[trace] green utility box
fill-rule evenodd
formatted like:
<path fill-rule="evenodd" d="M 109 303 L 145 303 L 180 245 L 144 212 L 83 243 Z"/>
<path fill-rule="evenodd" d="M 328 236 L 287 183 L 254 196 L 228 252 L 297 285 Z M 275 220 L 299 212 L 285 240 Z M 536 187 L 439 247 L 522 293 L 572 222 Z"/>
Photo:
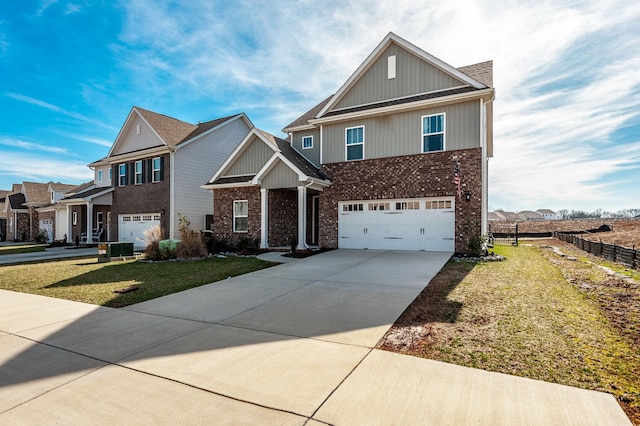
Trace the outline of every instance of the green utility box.
<path fill-rule="evenodd" d="M 181 241 L 182 240 L 168 239 L 166 240 L 161 240 L 159 243 L 159 248 L 161 252 L 165 250 L 169 250 L 173 251 L 176 250 Z"/>
<path fill-rule="evenodd" d="M 98 263 L 106 262 L 110 262 L 112 257 L 116 257 L 133 256 L 134 248 L 133 243 L 116 242 L 98 243 Z"/>

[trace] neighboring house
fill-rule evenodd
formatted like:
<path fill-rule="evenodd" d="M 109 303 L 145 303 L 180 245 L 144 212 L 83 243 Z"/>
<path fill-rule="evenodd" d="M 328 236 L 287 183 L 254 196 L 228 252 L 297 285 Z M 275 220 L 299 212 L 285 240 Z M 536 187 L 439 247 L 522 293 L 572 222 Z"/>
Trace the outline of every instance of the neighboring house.
<path fill-rule="evenodd" d="M 487 62 L 456 69 L 390 32 L 338 91 L 284 128 L 289 136 L 287 142 L 256 130 L 252 131 L 203 188 L 212 190 L 214 195 L 214 236 L 233 242 L 246 238 L 259 240 L 263 248 L 287 245 L 293 235 L 300 250 L 308 247 L 454 251 L 467 252 L 469 240 L 487 233 L 487 162 L 493 151 L 492 124 L 494 90 L 492 84 L 492 62 Z"/>
<path fill-rule="evenodd" d="M 494 213 L 499 217 L 501 221 L 508 221 L 513 222 L 522 220 L 518 214 L 514 212 L 507 211 L 501 210 L 496 210 Z"/>
<path fill-rule="evenodd" d="M 544 220 L 544 216 L 542 214 L 532 211 L 522 211 L 518 213 L 518 215 L 521 220 L 528 221 L 540 220 Z"/>
<path fill-rule="evenodd" d="M 36 209 L 49 203 L 48 192 L 47 194 L 48 183 L 24 182 L 21 184 L 13 184 L 12 193 L 7 195 L 4 207 L 4 211 L 7 218 L 7 239 L 22 241 L 33 241 L 40 231 L 38 211 Z"/>
<path fill-rule="evenodd" d="M 201 230 L 207 228 L 207 220 L 211 223 L 213 211 L 211 194 L 201 190 L 201 186 L 232 152 L 253 126 L 247 116 L 243 113 L 197 124 L 192 124 L 137 107 L 133 107 L 107 156 L 89 165 L 94 171 L 95 175 L 93 187 L 74 195 L 74 202 L 77 221 L 85 232 L 98 229 L 100 224 L 105 227 L 105 237 L 110 241 L 132 242 L 137 248 L 146 246 L 144 231 L 159 224 L 164 232 L 164 238 L 179 238 L 178 227 L 179 215 L 183 215 L 190 221 L 192 229 Z M 74 228 L 74 236 L 79 232 Z"/>
<path fill-rule="evenodd" d="M 488 221 L 491 222 L 500 221 L 504 220 L 500 215 L 495 212 L 489 212 L 488 215 Z"/>
<path fill-rule="evenodd" d="M 558 220 L 559 218 L 557 213 L 552 210 L 548 209 L 538 209 L 536 212 L 540 214 L 544 217 L 545 220 Z"/>
<path fill-rule="evenodd" d="M 12 192 L 8 190 L 0 190 L 0 241 L 7 240 L 7 220 L 5 208 L 5 204 L 7 196 Z"/>
<path fill-rule="evenodd" d="M 77 185 L 64 184 L 57 182 L 50 182 L 47 189 L 49 204 L 35 209 L 38 213 L 40 231 L 45 231 L 50 242 L 54 240 L 64 240 L 68 234 L 67 215 L 66 207 L 58 202 L 70 191 Z"/>
<path fill-rule="evenodd" d="M 102 181 L 90 181 L 77 186 L 68 191 L 62 199 L 58 202 L 60 219 L 65 221 L 65 234 L 68 242 L 75 242 L 76 236 L 80 242 L 89 244 L 102 241 L 112 241 L 111 224 L 111 215 L 112 193 L 114 189 L 110 185 L 110 178 Z"/>

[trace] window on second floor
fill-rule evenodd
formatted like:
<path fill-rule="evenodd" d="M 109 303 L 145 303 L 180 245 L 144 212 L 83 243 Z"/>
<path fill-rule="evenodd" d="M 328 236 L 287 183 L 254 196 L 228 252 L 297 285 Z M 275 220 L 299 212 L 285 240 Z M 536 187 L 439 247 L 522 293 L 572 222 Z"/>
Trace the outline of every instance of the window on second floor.
<path fill-rule="evenodd" d="M 97 174 L 97 178 L 98 182 L 102 182 L 103 180 L 103 170 L 98 170 Z"/>
<path fill-rule="evenodd" d="M 305 149 L 309 149 L 313 147 L 313 136 L 306 136 L 302 138 L 302 148 Z"/>
<path fill-rule="evenodd" d="M 443 151 L 445 148 L 445 114 L 441 113 L 422 117 L 422 151 L 423 153 L 435 151 Z"/>
<path fill-rule="evenodd" d="M 112 178 L 113 171 L 111 167 L 109 169 L 109 180 L 110 182 L 113 180 L 113 176 Z"/>
<path fill-rule="evenodd" d="M 142 161 L 136 161 L 135 164 L 135 184 L 138 185 L 143 183 L 143 170 Z"/>
<path fill-rule="evenodd" d="M 161 178 L 161 157 L 157 157 L 152 159 L 152 181 L 155 182 L 160 182 Z"/>
<path fill-rule="evenodd" d="M 127 164 L 119 164 L 119 186 L 126 186 L 127 182 Z"/>
<path fill-rule="evenodd" d="M 364 126 L 355 127 L 345 129 L 346 151 L 346 161 L 355 160 L 362 160 L 364 157 Z"/>

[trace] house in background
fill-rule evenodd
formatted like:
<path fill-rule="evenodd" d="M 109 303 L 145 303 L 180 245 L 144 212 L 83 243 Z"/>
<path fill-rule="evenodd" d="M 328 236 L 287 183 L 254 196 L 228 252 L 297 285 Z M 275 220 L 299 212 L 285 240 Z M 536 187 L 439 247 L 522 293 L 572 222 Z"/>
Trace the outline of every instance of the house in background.
<path fill-rule="evenodd" d="M 6 196 L 3 210 L 6 215 L 7 221 L 7 239 L 22 241 L 33 241 L 41 230 L 38 209 L 50 203 L 50 197 L 48 190 L 50 183 L 24 182 L 21 184 L 14 184 L 11 193 Z M 48 224 L 48 219 L 45 219 L 45 231 Z"/>
<path fill-rule="evenodd" d="M 488 159 L 493 153 L 492 123 L 494 94 L 491 62 L 455 68 L 390 32 L 338 91 L 285 127 L 287 142 L 254 129 L 203 188 L 214 191 L 214 236 L 234 242 L 244 238 L 259 239 L 263 248 L 281 245 L 286 236 L 294 235 L 300 249 L 313 245 L 331 248 L 356 248 L 445 251 L 467 251 L 471 240 L 487 233 L 487 177 Z"/>
<path fill-rule="evenodd" d="M 7 220 L 6 213 L 4 208 L 7 197 L 11 192 L 10 190 L 0 190 L 0 241 L 6 240 L 7 236 Z"/>
<path fill-rule="evenodd" d="M 544 216 L 542 214 L 532 211 L 522 211 L 518 213 L 518 215 L 522 221 L 535 221 L 544 220 Z"/>
<path fill-rule="evenodd" d="M 78 218 L 72 226 L 74 235 L 81 230 L 97 230 L 99 225 L 103 227 L 105 238 L 110 241 L 132 242 L 137 248 L 146 246 L 144 231 L 158 224 L 164 231 L 164 238 L 179 238 L 178 229 L 179 214 L 185 216 L 194 230 L 207 229 L 207 219 L 211 224 L 213 212 L 212 198 L 210 194 L 199 187 L 211 177 L 212 170 L 216 170 L 238 145 L 253 126 L 247 116 L 243 113 L 197 124 L 192 124 L 137 107 L 133 107 L 106 157 L 89 165 L 95 172 L 93 186 L 61 201 L 74 206 L 70 216 Z"/>
<path fill-rule="evenodd" d="M 501 210 L 497 210 L 494 212 L 499 218 L 499 220 L 504 221 L 516 222 L 521 220 L 520 216 L 517 213 L 508 211 Z"/>
<path fill-rule="evenodd" d="M 58 202 L 71 190 L 77 185 L 64 184 L 57 182 L 49 182 L 47 189 L 49 204 L 43 206 L 35 209 L 38 213 L 40 231 L 46 231 L 49 242 L 56 240 L 64 240 L 68 233 L 66 207 Z"/>
<path fill-rule="evenodd" d="M 535 211 L 540 214 L 544 217 L 545 220 L 558 220 L 559 218 L 557 213 L 552 210 L 548 209 L 539 209 Z"/>

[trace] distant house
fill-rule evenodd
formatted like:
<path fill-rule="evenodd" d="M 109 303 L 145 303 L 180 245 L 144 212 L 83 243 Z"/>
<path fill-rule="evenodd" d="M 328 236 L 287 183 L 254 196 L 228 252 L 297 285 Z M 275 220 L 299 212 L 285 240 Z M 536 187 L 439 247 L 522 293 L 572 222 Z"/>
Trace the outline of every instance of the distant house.
<path fill-rule="evenodd" d="M 552 210 L 548 209 L 538 209 L 536 212 L 540 214 L 544 217 L 545 220 L 558 220 L 559 218 L 557 213 Z"/>
<path fill-rule="evenodd" d="M 4 208 L 7 196 L 12 192 L 8 190 L 0 190 L 0 242 L 6 239 L 7 226 L 7 222 L 6 213 L 4 210 Z"/>
<path fill-rule="evenodd" d="M 502 210 L 497 210 L 494 212 L 500 219 L 498 220 L 505 221 L 518 221 L 522 220 L 518 214 L 513 212 L 510 212 Z"/>
<path fill-rule="evenodd" d="M 542 214 L 532 211 L 522 211 L 518 213 L 518 215 L 522 221 L 527 221 L 544 220 L 544 216 Z"/>
<path fill-rule="evenodd" d="M 49 182 L 47 190 L 49 203 L 41 207 L 37 208 L 39 225 L 40 232 L 47 231 L 47 236 L 49 241 L 58 240 L 64 240 L 68 233 L 66 207 L 58 202 L 71 190 L 77 185 L 63 184 L 59 182 Z"/>
<path fill-rule="evenodd" d="M 50 200 L 48 192 L 49 183 L 24 182 L 21 184 L 14 184 L 11 193 L 5 197 L 3 212 L 6 216 L 7 224 L 7 235 L 6 239 L 30 241 L 34 240 L 40 231 L 40 224 L 39 215 L 37 209 L 48 204 Z"/>
<path fill-rule="evenodd" d="M 504 220 L 502 217 L 495 212 L 489 212 L 488 215 L 488 221 L 491 222 L 500 221 Z"/>

